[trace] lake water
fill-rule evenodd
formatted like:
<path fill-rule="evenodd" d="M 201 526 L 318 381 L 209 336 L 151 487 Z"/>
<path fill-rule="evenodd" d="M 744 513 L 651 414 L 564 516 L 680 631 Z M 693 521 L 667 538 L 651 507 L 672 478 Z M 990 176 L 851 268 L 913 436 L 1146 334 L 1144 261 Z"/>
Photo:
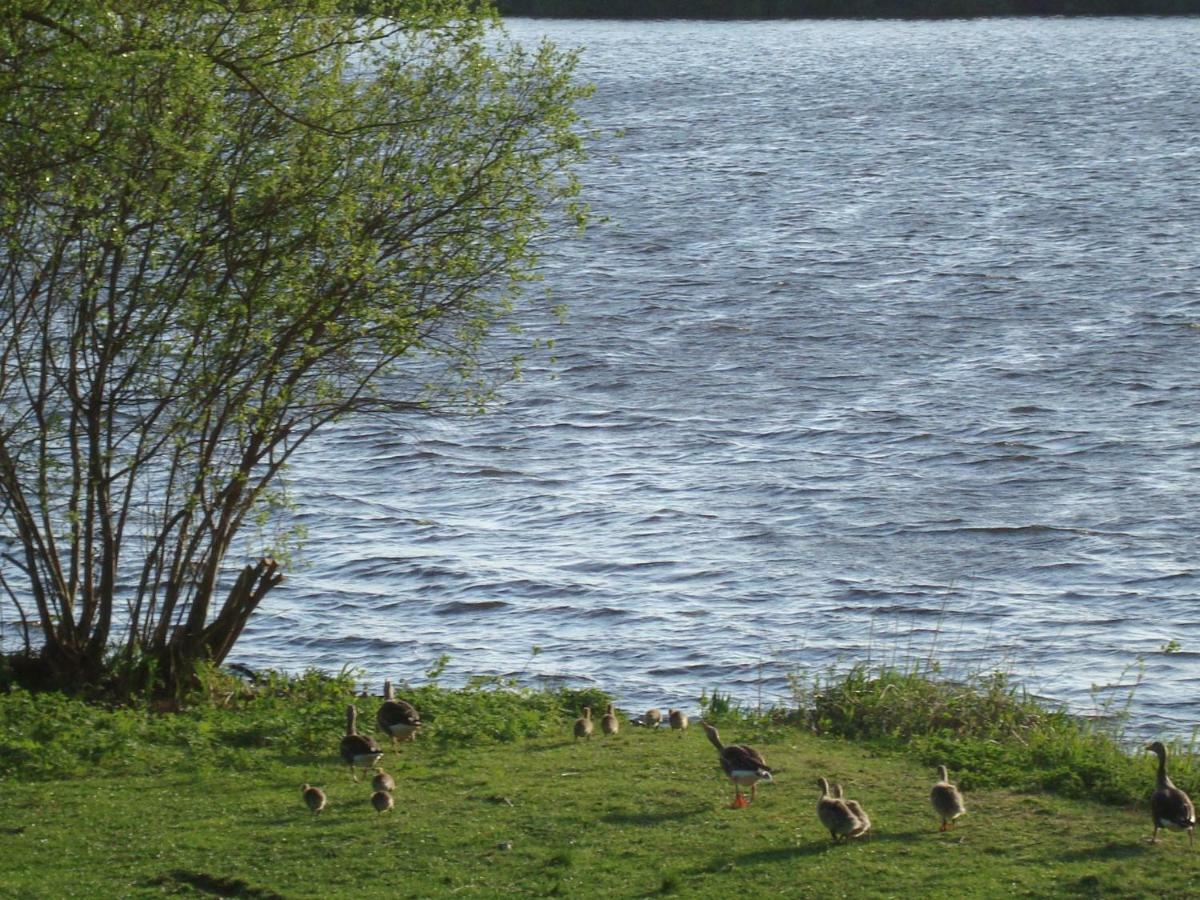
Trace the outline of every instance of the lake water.
<path fill-rule="evenodd" d="M 789 673 L 804 677 L 858 661 L 901 662 L 935 657 L 951 675 L 1002 669 L 1033 690 L 1088 713 L 1132 695 L 1134 732 L 1190 735 L 1200 709 L 1200 18 L 949 22 L 621 23 L 511 20 L 514 36 L 585 47 L 581 74 L 598 88 L 584 112 L 602 133 L 584 173 L 593 210 L 609 220 L 546 259 L 546 283 L 571 312 L 563 326 L 533 315 L 529 332 L 557 339 L 557 363 L 539 358 L 494 414 L 468 420 L 347 424 L 313 444 L 294 471 L 296 497 L 310 532 L 304 567 L 271 595 L 237 650 L 240 662 L 285 668 L 361 666 L 369 677 L 419 681 L 439 654 L 449 654 L 448 682 L 487 673 L 603 685 L 633 712 L 655 705 L 695 708 L 701 691 L 721 690 L 744 704 L 787 702 Z"/>

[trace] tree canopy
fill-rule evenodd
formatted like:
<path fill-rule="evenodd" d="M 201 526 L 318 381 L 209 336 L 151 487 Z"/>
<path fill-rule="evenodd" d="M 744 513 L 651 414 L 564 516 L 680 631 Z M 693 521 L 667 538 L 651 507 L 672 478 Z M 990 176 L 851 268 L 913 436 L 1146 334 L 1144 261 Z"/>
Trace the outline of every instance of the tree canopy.
<path fill-rule="evenodd" d="M 223 661 L 254 609 L 282 575 L 271 523 L 284 466 L 309 436 L 337 417 L 361 413 L 410 413 L 453 401 L 477 406 L 491 382 L 479 359 L 488 336 L 524 294 L 544 234 L 584 221 L 573 167 L 583 153 L 574 55 L 545 44 L 530 49 L 510 43 L 490 8 L 464 0 L 407 0 L 369 16 L 351 16 L 337 0 L 89 0 L 33 5 L 0 0 L 0 591 L 7 622 L 22 621 L 20 657 L 52 682 L 180 689 L 201 661 Z"/>

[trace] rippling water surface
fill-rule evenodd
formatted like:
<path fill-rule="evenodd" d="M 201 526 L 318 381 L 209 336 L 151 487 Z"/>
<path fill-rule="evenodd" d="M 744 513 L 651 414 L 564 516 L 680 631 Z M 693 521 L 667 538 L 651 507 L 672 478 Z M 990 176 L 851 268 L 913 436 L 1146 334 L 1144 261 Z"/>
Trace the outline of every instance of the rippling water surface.
<path fill-rule="evenodd" d="M 449 653 L 451 678 L 477 672 L 598 682 L 631 709 L 670 704 L 694 708 L 701 689 L 729 691 L 742 704 L 786 700 L 787 677 L 860 661 L 937 657 L 952 673 L 1005 668 L 1028 687 L 1089 712 L 1123 691 L 1092 693 L 1093 685 L 1132 684 L 1143 656 L 1146 679 L 1133 698 L 1134 729 L 1187 734 L 1200 718 L 1200 241 L 1200 19 L 1172 20 L 1004 20 L 946 23 L 619 23 L 512 20 L 514 36 L 583 47 L 582 75 L 598 87 L 585 112 L 603 134 L 584 173 L 593 209 L 610 220 L 547 259 L 546 281 L 571 314 L 563 326 L 532 318 L 531 332 L 556 337 L 558 363 L 542 360 L 488 417 L 415 423 L 409 430 L 355 422 L 314 443 L 293 474 L 308 530 L 307 565 L 274 593 L 238 648 L 241 661 L 284 668 L 362 666 L 370 676 L 419 680 L 438 654 Z"/>

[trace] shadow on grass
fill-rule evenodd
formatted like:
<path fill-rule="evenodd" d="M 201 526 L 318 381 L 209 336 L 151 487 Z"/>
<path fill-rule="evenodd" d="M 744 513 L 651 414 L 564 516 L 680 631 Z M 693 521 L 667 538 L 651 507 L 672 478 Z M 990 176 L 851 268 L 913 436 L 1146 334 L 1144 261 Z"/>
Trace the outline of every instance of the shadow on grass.
<path fill-rule="evenodd" d="M 877 843 L 912 843 L 925 837 L 927 833 L 918 831 L 877 834 L 865 839 L 835 842 L 828 838 L 810 840 L 790 846 L 757 851 L 718 861 L 711 864 L 708 870 L 712 872 L 722 871 L 733 865 L 782 862 L 803 857 L 808 857 L 831 853 L 839 853 L 852 846 L 870 846 Z"/>
<path fill-rule="evenodd" d="M 1153 845 L 1144 838 L 1135 843 L 1109 841 L 1097 846 L 1063 853 L 1059 858 L 1065 862 L 1078 861 L 1126 860 L 1140 857 L 1153 849 Z"/>
<path fill-rule="evenodd" d="M 786 862 L 797 859 L 819 855 L 827 852 L 841 850 L 840 846 L 828 841 L 811 841 L 805 843 L 762 850 L 730 857 L 714 859 L 706 868 L 707 872 L 715 874 L 728 871 L 739 866 L 753 864 Z"/>
<path fill-rule="evenodd" d="M 182 885 L 188 885 L 198 892 L 223 897 L 255 898 L 255 900 L 284 900 L 283 896 L 269 889 L 256 888 L 239 879 L 223 877 L 201 872 L 193 872 L 177 869 L 151 880 L 150 884 L 164 886 L 172 882 Z"/>
<path fill-rule="evenodd" d="M 601 817 L 601 821 L 616 825 L 631 825 L 652 826 L 670 822 L 682 821 L 705 813 L 710 810 L 706 804 L 692 809 L 656 812 L 615 812 L 607 814 Z"/>

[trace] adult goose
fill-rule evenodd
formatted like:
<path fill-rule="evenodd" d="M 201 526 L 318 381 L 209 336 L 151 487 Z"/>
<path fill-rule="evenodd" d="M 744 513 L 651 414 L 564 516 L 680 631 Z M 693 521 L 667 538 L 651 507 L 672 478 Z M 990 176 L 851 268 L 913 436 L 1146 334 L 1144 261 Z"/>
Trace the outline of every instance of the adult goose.
<path fill-rule="evenodd" d="M 833 798 L 838 799 L 843 799 L 848 809 L 859 821 L 860 825 L 856 830 L 849 833 L 849 837 L 859 837 L 868 836 L 872 825 L 871 821 L 864 807 L 857 801 L 843 797 L 842 786 L 836 782 L 833 786 Z"/>
<path fill-rule="evenodd" d="M 590 740 L 594 727 L 591 715 L 591 711 L 590 707 L 584 707 L 582 715 L 574 721 L 574 736 L 576 740 L 582 737 Z"/>
<path fill-rule="evenodd" d="M 939 776 L 939 781 L 931 788 L 930 801 L 935 811 L 941 818 L 940 832 L 945 832 L 948 828 L 953 826 L 955 820 L 966 812 L 962 795 L 957 787 L 948 781 L 948 769 L 943 765 L 938 768 Z"/>
<path fill-rule="evenodd" d="M 702 726 L 708 738 L 718 752 L 721 767 L 735 786 L 735 797 L 731 808 L 741 808 L 747 806 L 755 797 L 757 782 L 762 781 L 773 781 L 771 771 L 760 752 L 747 745 L 724 745 L 716 728 L 707 722 L 701 722 Z M 749 802 L 741 791 L 744 786 L 749 786 L 751 791 Z"/>
<path fill-rule="evenodd" d="M 819 777 L 816 784 L 822 789 L 817 805 L 817 813 L 819 821 L 830 833 L 835 842 L 862 832 L 863 824 L 851 810 L 845 801 L 832 795 L 826 778 Z"/>
<path fill-rule="evenodd" d="M 377 713 L 376 721 L 379 730 L 391 735 L 393 747 L 399 742 L 414 740 L 421 723 L 419 714 L 413 705 L 403 700 L 395 700 L 391 680 L 384 680 L 384 700 Z"/>
<path fill-rule="evenodd" d="M 340 744 L 340 755 L 349 766 L 354 780 L 359 781 L 354 767 L 373 768 L 384 754 L 373 737 L 356 734 L 356 720 L 357 712 L 355 706 L 351 705 L 347 709 L 346 733 Z"/>
<path fill-rule="evenodd" d="M 302 785 L 302 797 L 305 803 L 315 816 L 325 808 L 326 802 L 326 794 L 319 788 L 306 783 Z"/>
<path fill-rule="evenodd" d="M 1193 803 L 1185 792 L 1174 785 L 1167 774 L 1167 752 L 1165 746 L 1158 740 L 1146 745 L 1145 749 L 1155 753 L 1158 758 L 1158 765 L 1156 787 L 1151 796 L 1151 810 L 1154 826 L 1154 832 L 1150 842 L 1158 842 L 1158 831 L 1164 827 L 1171 830 L 1187 830 L 1189 837 L 1189 846 L 1193 846 L 1196 817 Z"/>
<path fill-rule="evenodd" d="M 601 720 L 602 730 L 605 735 L 616 735 L 619 731 L 619 722 L 615 713 L 613 704 L 609 703 L 605 714 Z"/>

